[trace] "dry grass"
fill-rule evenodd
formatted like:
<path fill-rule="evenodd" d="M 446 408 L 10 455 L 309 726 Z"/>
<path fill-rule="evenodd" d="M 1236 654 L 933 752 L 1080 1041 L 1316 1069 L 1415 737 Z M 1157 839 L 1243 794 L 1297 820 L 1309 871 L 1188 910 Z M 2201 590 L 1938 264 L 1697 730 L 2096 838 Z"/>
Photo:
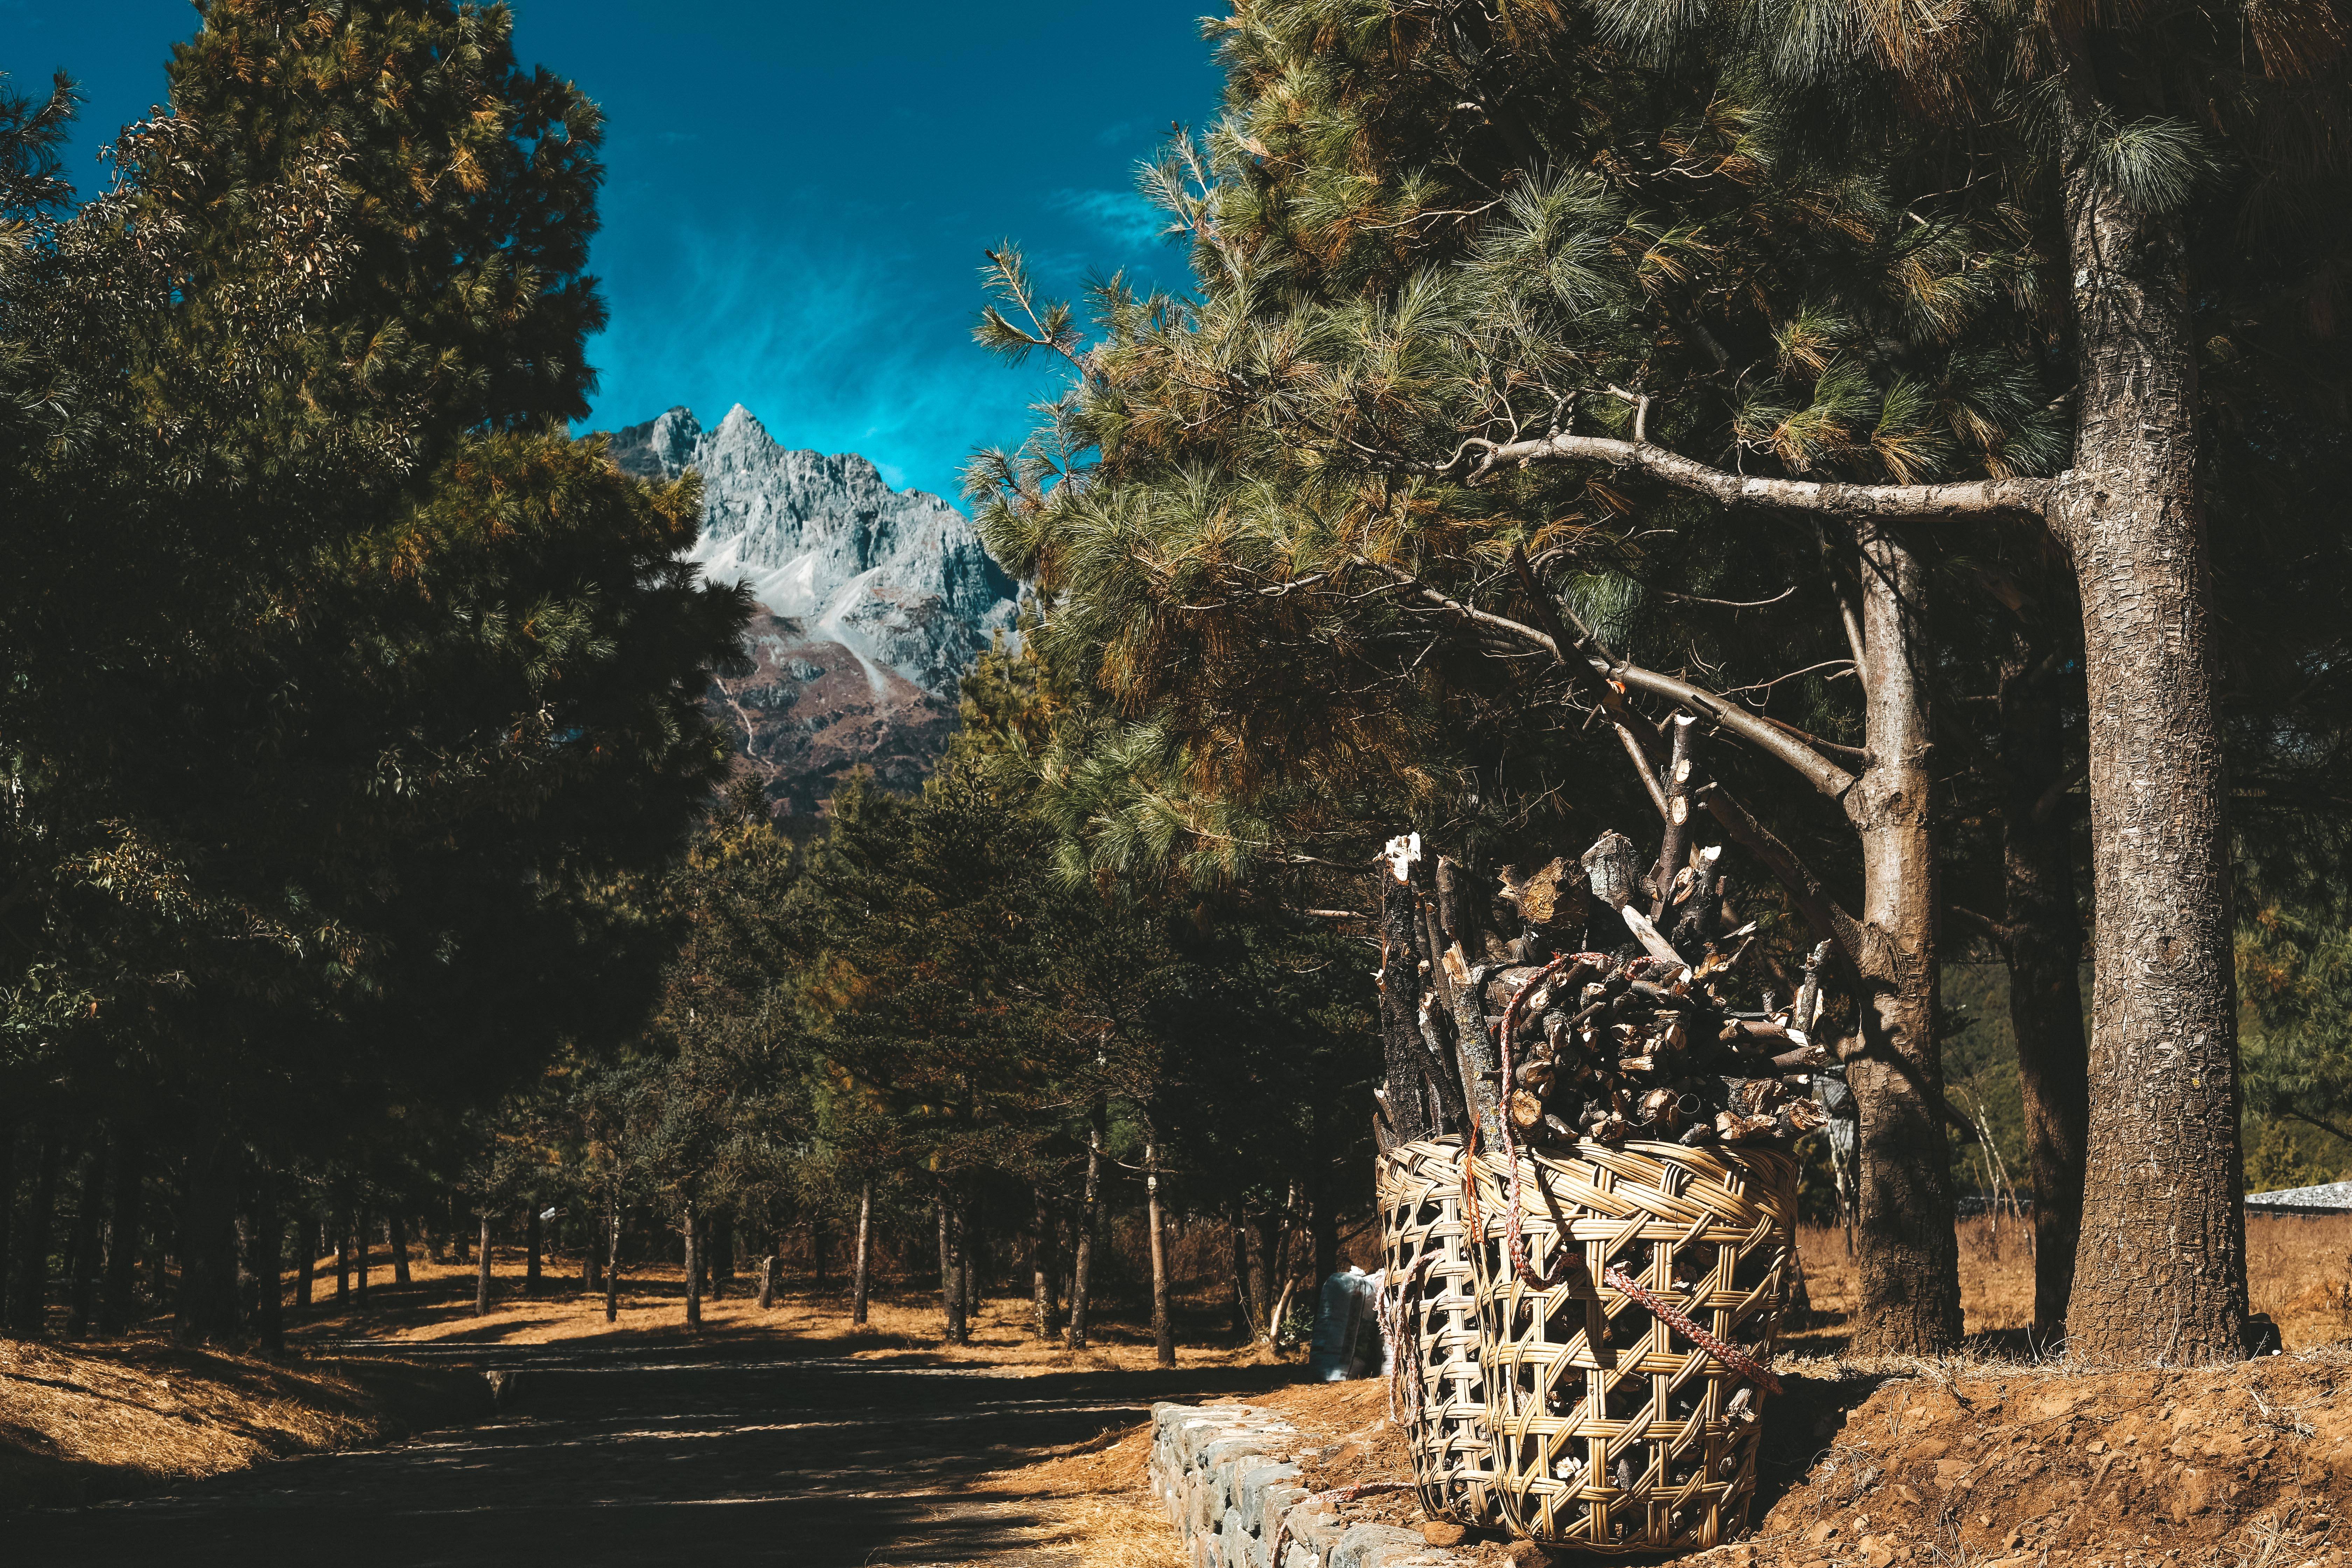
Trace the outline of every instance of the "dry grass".
<path fill-rule="evenodd" d="M 179 1348 L 156 1336 L 68 1348 L 0 1340 L 0 1504 L 86 1500 L 137 1490 L 160 1481 L 205 1476 L 244 1468 L 265 1458 L 381 1440 L 441 1416 L 461 1416 L 488 1396 L 462 1380 L 398 1362 L 333 1359 L 290 1364 L 226 1353 Z"/>
<path fill-rule="evenodd" d="M 2309 1219 L 2252 1215 L 2246 1218 L 2251 1304 L 2253 1311 L 2268 1313 L 2278 1325 L 2287 1350 L 2305 1350 L 2352 1338 L 2352 1215 Z M 2000 1340 L 2023 1352 L 2032 1319 L 2034 1266 L 2028 1226 L 2004 1217 L 1996 1241 L 1992 1221 L 1979 1216 L 1959 1222 L 1959 1268 L 1966 1333 Z M 1799 1236 L 1815 1321 L 1782 1338 L 1789 1351 L 1801 1355 L 1833 1352 L 1843 1348 L 1860 1299 L 1854 1263 L 1845 1255 L 1843 1231 L 1825 1226 L 1803 1226 Z"/>

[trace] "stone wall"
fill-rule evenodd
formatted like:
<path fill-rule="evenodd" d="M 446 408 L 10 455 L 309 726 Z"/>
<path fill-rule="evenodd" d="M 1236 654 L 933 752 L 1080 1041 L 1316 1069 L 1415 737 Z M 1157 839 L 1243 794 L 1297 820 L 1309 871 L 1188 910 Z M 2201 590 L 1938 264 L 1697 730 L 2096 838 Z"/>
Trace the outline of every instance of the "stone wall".
<path fill-rule="evenodd" d="M 1277 1568 L 1267 1556 L 1280 1531 L 1284 1541 L 1282 1568 L 1433 1568 L 1458 1561 L 1456 1553 L 1427 1543 L 1418 1532 L 1367 1521 L 1351 1521 L 1333 1500 L 1313 1498 L 1299 1482 L 1301 1435 L 1277 1413 L 1245 1405 L 1192 1406 L 1155 1405 L 1151 1483 L 1186 1542 L 1191 1568 Z"/>

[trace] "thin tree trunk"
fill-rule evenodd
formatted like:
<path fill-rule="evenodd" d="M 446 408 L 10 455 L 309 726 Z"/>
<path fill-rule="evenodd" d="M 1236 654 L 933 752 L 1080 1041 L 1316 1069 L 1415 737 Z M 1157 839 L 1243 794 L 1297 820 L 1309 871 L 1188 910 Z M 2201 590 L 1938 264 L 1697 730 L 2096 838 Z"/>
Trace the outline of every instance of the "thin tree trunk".
<path fill-rule="evenodd" d="M 18 1142 L 16 1126 L 10 1123 L 0 1127 L 0 1328 L 6 1328 L 8 1317 L 10 1268 L 15 1257 L 11 1247 L 13 1238 L 13 1219 L 17 1193 L 16 1156 Z"/>
<path fill-rule="evenodd" d="M 2084 1032 L 2079 972 L 2083 933 L 2076 899 L 2069 819 L 2056 791 L 2065 777 L 2064 728 L 2052 658 L 2021 637 L 2002 667 L 2000 694 L 2001 754 L 2007 785 L 2002 823 L 2005 899 L 2003 948 L 2010 982 L 2010 1013 L 2017 1047 L 2026 1137 L 2034 1189 L 2035 1330 L 2046 1343 L 2063 1337 L 2080 1230 L 2088 1114 L 2087 1045 Z"/>
<path fill-rule="evenodd" d="M 1256 1309 L 1251 1297 L 1246 1221 L 1241 1205 L 1237 1201 L 1231 1208 L 1229 1218 L 1229 1260 L 1232 1276 L 1235 1332 L 1246 1343 L 1256 1339 Z"/>
<path fill-rule="evenodd" d="M 1937 1355 L 1957 1343 L 1961 1332 L 1954 1203 L 1950 1186 L 1936 1018 L 1938 998 L 1936 856 L 1932 822 L 1931 720 L 1926 679 L 1925 572 L 1895 530 L 1873 523 L 1860 531 L 1867 748 L 1873 759 L 1846 801 L 1863 850 L 1864 1006 L 1881 1057 L 1853 1061 L 1847 1076 L 1859 1110 L 1860 1296 L 1853 1353 L 1867 1355 Z"/>
<path fill-rule="evenodd" d="M 542 1256 L 543 1225 L 538 1202 L 534 1199 L 527 1203 L 526 1229 L 527 1259 L 523 1294 L 528 1299 L 540 1295 L 542 1275 Z"/>
<path fill-rule="evenodd" d="M 315 1212 L 306 1212 L 296 1223 L 294 1234 L 299 1254 L 297 1264 L 296 1305 L 306 1310 L 312 1304 L 313 1296 L 318 1222 Z"/>
<path fill-rule="evenodd" d="M 689 1331 L 698 1331 L 701 1321 L 703 1261 L 696 1205 L 689 1197 L 683 1207 L 684 1258 L 687 1286 L 686 1321 Z"/>
<path fill-rule="evenodd" d="M 1174 1366 L 1175 1352 L 1156 1141 L 1147 1140 L 1145 1151 L 1148 1230 L 1152 1296 L 1152 1321 L 1157 1365 Z"/>
<path fill-rule="evenodd" d="M 1079 1217 L 1066 1342 L 1073 1351 L 1086 1348 L 1089 1312 L 1093 1258 L 1097 1226 L 1101 1167 L 1107 1120 L 1107 1105 L 1104 1096 L 1097 1094 L 1092 1106 L 1088 1139 L 1088 1151 Z"/>
<path fill-rule="evenodd" d="M 772 1310 L 775 1300 L 780 1259 L 774 1253 L 765 1255 L 761 1262 L 758 1303 L 760 1310 L 764 1312 Z"/>
<path fill-rule="evenodd" d="M 368 1212 L 363 1199 L 352 1211 L 351 1226 L 354 1250 L 355 1307 L 363 1313 L 366 1308 L 371 1268 L 372 1247 Z"/>
<path fill-rule="evenodd" d="M 46 1305 L 54 1211 L 64 1151 L 61 1135 L 53 1132 L 45 1136 L 38 1149 L 33 1189 L 18 1239 L 18 1256 L 15 1296 L 8 1311 L 10 1327 L 21 1337 L 42 1337 L 47 1333 Z"/>
<path fill-rule="evenodd" d="M 1033 1223 L 1030 1240 L 1032 1274 L 1032 1336 L 1042 1342 L 1052 1337 L 1052 1241 L 1054 1231 L 1050 1208 L 1043 1184 L 1033 1187 Z"/>
<path fill-rule="evenodd" d="M 955 1215 L 959 1287 L 963 1306 L 963 1316 L 957 1342 L 968 1344 L 979 1314 L 979 1280 L 975 1259 L 978 1242 L 976 1221 L 972 1213 L 972 1201 L 967 1194 L 958 1205 Z"/>
<path fill-rule="evenodd" d="M 608 1186 L 607 1240 L 608 1249 L 604 1277 L 604 1319 L 609 1323 L 616 1321 L 618 1296 L 621 1276 L 621 1251 L 622 1218 L 616 1184 Z"/>
<path fill-rule="evenodd" d="M 411 1264 L 407 1222 L 404 1213 L 396 1206 L 386 1215 L 386 1242 L 391 1254 L 394 1284 L 404 1287 L 412 1283 Z"/>
<path fill-rule="evenodd" d="M 336 1263 L 336 1300 L 339 1311 L 349 1307 L 351 1300 L 351 1267 L 352 1261 L 350 1239 L 351 1221 L 349 1209 L 340 1207 L 334 1212 L 333 1224 L 335 1228 L 334 1246 Z"/>
<path fill-rule="evenodd" d="M 2095 972 L 2084 1211 L 2068 1320 L 2071 1351 L 2090 1362 L 2209 1363 L 2242 1358 L 2248 1313 L 2225 765 L 2216 685 L 2207 543 L 2197 489 L 2197 376 L 2184 218 L 2136 213 L 2082 170 L 2066 182 L 2077 347 L 2077 437 L 2073 465 L 2053 497 L 2050 520 L 2074 563 L 2084 630 L 2094 878 Z"/>
<path fill-rule="evenodd" d="M 100 1266 L 100 1212 L 104 1205 L 105 1146 L 95 1142 L 86 1157 L 77 1195 L 74 1224 L 69 1242 L 68 1260 L 68 1300 L 67 1335 L 79 1340 L 89 1334 L 96 1317 Z"/>
<path fill-rule="evenodd" d="M 856 1237 L 853 1306 L 853 1324 L 863 1325 L 867 1321 L 870 1259 L 870 1240 L 869 1230 L 873 1185 L 868 1182 L 861 1184 Z"/>
<path fill-rule="evenodd" d="M 490 1216 L 487 1210 L 478 1215 L 478 1231 L 477 1255 L 477 1291 L 475 1316 L 486 1316 L 489 1309 L 492 1287 L 492 1258 Z"/>
<path fill-rule="evenodd" d="M 966 1312 L 967 1280 L 964 1264 L 962 1216 L 958 1194 L 943 1184 L 940 1204 L 942 1250 L 941 1291 L 947 1342 L 957 1345 L 969 1342 L 969 1326 Z"/>
<path fill-rule="evenodd" d="M 285 1347 L 283 1298 L 283 1226 L 278 1200 L 279 1177 L 273 1164 L 264 1159 L 257 1173 L 252 1209 L 253 1243 L 251 1267 L 257 1287 L 253 1329 L 264 1349 L 270 1354 L 282 1354 Z"/>
<path fill-rule="evenodd" d="M 146 1139 L 131 1132 L 115 1139 L 115 1209 L 106 1224 L 106 1289 L 99 1291 L 99 1333 L 124 1333 L 131 1325 L 140 1288 L 133 1271 L 139 1259 L 139 1235 L 144 1227 L 141 1199 L 146 1190 Z M 7 1168 L 7 1148 L 0 1139 L 0 1172 Z M 7 1195 L 7 1183 L 0 1179 L 0 1202 Z M 0 1220 L 0 1237 L 7 1234 L 7 1220 Z M 0 1238 L 0 1258 L 7 1255 L 7 1244 Z"/>

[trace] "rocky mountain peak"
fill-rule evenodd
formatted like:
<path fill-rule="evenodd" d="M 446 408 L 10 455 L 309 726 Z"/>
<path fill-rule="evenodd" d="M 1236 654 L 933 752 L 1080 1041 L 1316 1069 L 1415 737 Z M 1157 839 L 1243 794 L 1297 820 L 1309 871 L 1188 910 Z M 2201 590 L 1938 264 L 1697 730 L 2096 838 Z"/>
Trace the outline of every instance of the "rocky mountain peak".
<path fill-rule="evenodd" d="M 786 448 L 740 403 L 709 431 L 682 405 L 609 437 L 609 452 L 624 471 L 666 481 L 695 469 L 704 485 L 703 533 L 692 555 L 712 580 L 744 583 L 762 608 L 749 638 L 757 670 L 744 680 L 714 682 L 712 703 L 788 810 L 811 810 L 837 777 L 862 763 L 896 788 L 919 781 L 952 728 L 959 679 L 996 633 L 1013 627 L 1018 588 L 985 552 L 970 521 L 941 499 L 920 490 L 895 490 L 864 456 Z"/>

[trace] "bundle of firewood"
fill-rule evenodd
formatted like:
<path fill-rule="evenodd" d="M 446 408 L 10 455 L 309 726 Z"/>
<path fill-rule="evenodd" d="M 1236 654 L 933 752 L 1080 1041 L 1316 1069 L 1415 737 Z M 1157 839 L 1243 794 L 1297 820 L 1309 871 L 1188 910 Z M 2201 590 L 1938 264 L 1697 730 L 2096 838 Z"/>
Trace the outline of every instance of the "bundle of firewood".
<path fill-rule="evenodd" d="M 1528 876 L 1507 867 L 1481 920 L 1458 864 L 1439 860 L 1433 879 L 1423 869 L 1417 836 L 1397 839 L 1387 854 L 1393 880 L 1384 927 L 1391 946 L 1416 954 L 1419 1034 L 1434 1068 L 1428 1079 L 1433 1121 L 1470 1121 L 1491 1149 L 1507 1119 L 1509 1142 L 1660 1141 L 1787 1145 L 1829 1120 L 1812 1091 L 1815 1075 L 1841 1071 L 1811 1036 L 1823 1009 L 1820 973 L 1829 944 L 1811 952 L 1797 994 L 1780 1006 L 1768 989 L 1744 1008 L 1731 998 L 1757 942 L 1754 922 L 1729 927 L 1718 847 L 1696 848 L 1668 874 L 1675 835 L 1646 875 L 1629 839 L 1608 832 L 1577 860 L 1557 859 Z"/>

